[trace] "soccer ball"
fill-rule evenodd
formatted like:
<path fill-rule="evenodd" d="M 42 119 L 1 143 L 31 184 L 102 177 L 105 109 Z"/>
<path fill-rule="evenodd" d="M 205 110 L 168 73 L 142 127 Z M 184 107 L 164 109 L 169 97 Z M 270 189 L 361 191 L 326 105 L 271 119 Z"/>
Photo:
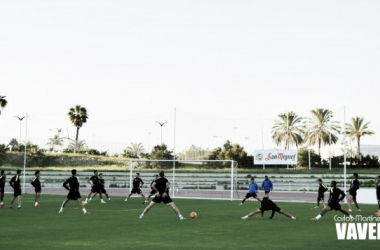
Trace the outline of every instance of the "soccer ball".
<path fill-rule="evenodd" d="M 194 219 L 197 218 L 197 213 L 193 212 L 191 212 L 190 215 L 190 217 Z"/>
<path fill-rule="evenodd" d="M 246 199 L 249 201 L 252 201 L 252 199 L 250 198 Z"/>

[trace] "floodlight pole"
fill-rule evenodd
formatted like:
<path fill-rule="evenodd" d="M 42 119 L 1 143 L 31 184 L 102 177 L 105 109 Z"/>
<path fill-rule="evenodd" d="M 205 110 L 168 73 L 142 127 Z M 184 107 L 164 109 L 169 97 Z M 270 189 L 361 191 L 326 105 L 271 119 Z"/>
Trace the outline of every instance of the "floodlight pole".
<path fill-rule="evenodd" d="M 173 184 L 172 195 L 174 198 L 175 194 L 175 171 L 176 155 L 176 107 L 174 110 L 174 139 L 173 156 Z M 162 141 L 161 144 L 162 146 Z"/>
<path fill-rule="evenodd" d="M 23 117 L 13 116 L 19 119 L 20 123 L 20 136 L 19 139 L 20 137 L 19 142 L 21 145 L 21 133 L 22 125 L 22 121 L 25 117 L 26 116 Z"/>
<path fill-rule="evenodd" d="M 234 176 L 233 165 L 233 159 L 231 162 L 231 194 L 230 192 L 231 196 L 231 202 L 233 199 L 233 195 L 234 181 L 233 182 L 234 178 L 233 180 Z"/>
<path fill-rule="evenodd" d="M 132 180 L 133 176 L 132 178 L 133 173 L 132 175 L 133 169 L 133 162 L 134 161 L 130 160 L 130 192 L 129 193 L 133 192 L 132 191 Z"/>
<path fill-rule="evenodd" d="M 346 109 L 344 105 L 344 122 L 343 126 L 344 140 L 344 193 L 346 193 L 346 150 L 347 152 L 346 146 L 347 148 L 346 141 Z M 346 201 L 346 198 L 345 199 Z"/>

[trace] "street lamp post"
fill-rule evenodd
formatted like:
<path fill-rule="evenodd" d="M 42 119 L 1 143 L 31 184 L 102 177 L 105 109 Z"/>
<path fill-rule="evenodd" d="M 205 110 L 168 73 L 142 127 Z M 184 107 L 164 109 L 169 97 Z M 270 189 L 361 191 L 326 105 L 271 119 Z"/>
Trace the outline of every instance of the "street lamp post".
<path fill-rule="evenodd" d="M 19 119 L 20 123 L 20 136 L 19 143 L 21 143 L 21 131 L 22 121 L 25 117 L 26 116 L 19 118 L 21 117 L 15 116 L 13 116 Z"/>
<path fill-rule="evenodd" d="M 161 146 L 162 144 L 162 128 L 164 124 L 167 124 L 167 122 L 163 122 L 163 123 L 156 121 L 156 123 L 158 123 L 161 127 Z"/>

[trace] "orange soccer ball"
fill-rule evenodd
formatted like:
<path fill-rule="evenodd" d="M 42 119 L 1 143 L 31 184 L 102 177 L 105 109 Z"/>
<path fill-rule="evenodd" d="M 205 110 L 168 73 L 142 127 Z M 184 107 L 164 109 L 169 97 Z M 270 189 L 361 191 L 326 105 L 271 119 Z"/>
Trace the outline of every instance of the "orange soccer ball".
<path fill-rule="evenodd" d="M 197 218 L 197 213 L 193 212 L 191 212 L 190 215 L 190 217 L 194 219 Z"/>

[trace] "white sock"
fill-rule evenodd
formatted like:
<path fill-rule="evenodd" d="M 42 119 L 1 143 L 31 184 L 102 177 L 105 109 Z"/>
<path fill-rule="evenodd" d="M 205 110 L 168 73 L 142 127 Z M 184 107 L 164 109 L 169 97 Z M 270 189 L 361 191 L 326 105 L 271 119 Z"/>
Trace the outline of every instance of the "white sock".
<path fill-rule="evenodd" d="M 109 197 L 108 200 L 111 200 Z"/>
<path fill-rule="evenodd" d="M 318 220 L 322 217 L 319 213 L 317 216 L 316 216 L 317 221 Z"/>
<path fill-rule="evenodd" d="M 126 197 L 125 201 L 129 200 L 127 199 Z"/>
<path fill-rule="evenodd" d="M 35 202 L 35 205 L 38 205 L 38 202 Z"/>
<path fill-rule="evenodd" d="M 1 202 L 0 205 L 3 205 L 3 202 Z M 380 210 L 379 211 L 380 213 Z"/>
<path fill-rule="evenodd" d="M 145 214 L 141 214 L 140 217 L 143 217 L 144 215 Z"/>
<path fill-rule="evenodd" d="M 90 202 L 92 199 L 93 198 L 89 198 L 88 202 Z"/>
<path fill-rule="evenodd" d="M 60 211 L 63 211 L 63 207 L 62 208 L 61 206 Z"/>
<path fill-rule="evenodd" d="M 22 206 L 20 205 L 17 207 L 20 208 Z"/>
<path fill-rule="evenodd" d="M 103 201 L 103 199 L 100 200 Z"/>
<path fill-rule="evenodd" d="M 88 198 L 86 198 L 85 202 L 88 202 Z"/>
<path fill-rule="evenodd" d="M 82 209 L 83 213 L 86 213 L 87 212 L 85 208 Z"/>

